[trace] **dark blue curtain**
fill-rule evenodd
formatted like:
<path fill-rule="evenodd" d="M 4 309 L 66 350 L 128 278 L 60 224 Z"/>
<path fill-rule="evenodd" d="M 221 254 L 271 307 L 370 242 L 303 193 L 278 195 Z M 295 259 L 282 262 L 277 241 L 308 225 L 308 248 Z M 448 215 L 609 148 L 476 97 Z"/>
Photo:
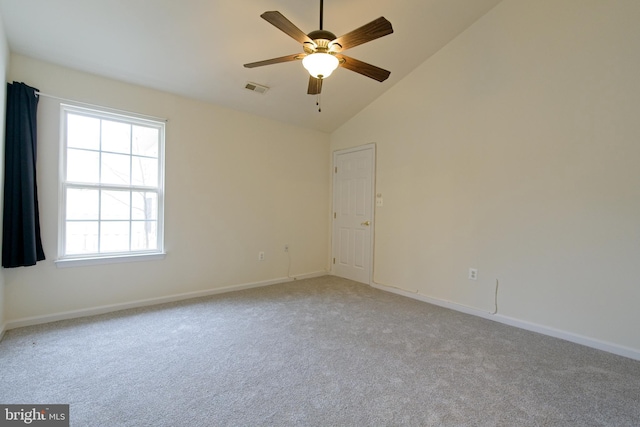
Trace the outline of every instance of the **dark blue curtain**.
<path fill-rule="evenodd" d="M 37 261 L 45 259 L 40 233 L 36 178 L 36 118 L 38 99 L 36 95 L 37 90 L 22 83 L 7 83 L 4 195 L 2 266 L 6 268 L 35 265 Z"/>

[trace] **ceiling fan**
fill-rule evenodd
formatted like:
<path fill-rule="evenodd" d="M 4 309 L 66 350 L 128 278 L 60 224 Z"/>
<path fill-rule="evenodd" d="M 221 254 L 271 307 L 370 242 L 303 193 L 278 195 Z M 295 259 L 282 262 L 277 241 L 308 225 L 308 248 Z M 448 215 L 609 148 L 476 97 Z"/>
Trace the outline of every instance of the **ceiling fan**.
<path fill-rule="evenodd" d="M 320 0 L 320 29 L 306 34 L 297 27 L 278 11 L 270 11 L 263 13 L 261 17 L 303 45 L 304 53 L 294 54 L 276 58 L 245 64 L 245 68 L 252 68 L 291 61 L 302 60 L 304 67 L 308 70 L 310 75 L 307 94 L 316 95 L 321 94 L 323 80 L 327 77 L 339 66 L 381 82 L 389 78 L 390 72 L 378 67 L 358 60 L 345 55 L 340 52 L 348 49 L 393 33 L 392 24 L 383 16 L 340 37 L 336 37 L 332 32 L 323 29 L 323 0 Z"/>

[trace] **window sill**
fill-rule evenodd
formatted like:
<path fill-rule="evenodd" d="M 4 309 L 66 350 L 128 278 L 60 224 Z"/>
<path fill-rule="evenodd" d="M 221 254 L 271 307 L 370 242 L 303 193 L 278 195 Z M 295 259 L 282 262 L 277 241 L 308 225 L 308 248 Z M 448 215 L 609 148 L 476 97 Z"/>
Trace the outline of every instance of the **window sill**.
<path fill-rule="evenodd" d="M 75 258 L 59 259 L 54 262 L 58 268 L 64 268 L 85 266 L 109 264 L 137 262 L 159 260 L 164 259 L 167 253 L 153 253 L 145 254 L 127 255 L 107 256 L 88 258 Z"/>

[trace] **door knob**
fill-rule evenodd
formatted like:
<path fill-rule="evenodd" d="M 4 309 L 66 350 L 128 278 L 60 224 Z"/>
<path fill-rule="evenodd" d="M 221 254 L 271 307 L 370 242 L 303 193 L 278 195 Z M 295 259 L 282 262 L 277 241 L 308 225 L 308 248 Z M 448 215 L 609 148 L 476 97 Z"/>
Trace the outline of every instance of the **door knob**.
<path fill-rule="evenodd" d="M 370 221 L 368 220 L 366 221 L 361 223 L 361 225 L 366 226 L 370 226 Z"/>

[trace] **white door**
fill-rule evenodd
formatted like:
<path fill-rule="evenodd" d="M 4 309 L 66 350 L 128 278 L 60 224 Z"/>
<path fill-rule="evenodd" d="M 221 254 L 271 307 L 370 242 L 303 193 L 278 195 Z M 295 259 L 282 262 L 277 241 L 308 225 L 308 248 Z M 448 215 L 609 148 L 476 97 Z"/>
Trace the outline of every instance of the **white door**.
<path fill-rule="evenodd" d="M 332 252 L 332 271 L 334 275 L 369 284 L 371 279 L 372 256 L 373 208 L 375 149 L 375 145 L 371 144 L 362 147 L 334 152 L 333 209 Z"/>

